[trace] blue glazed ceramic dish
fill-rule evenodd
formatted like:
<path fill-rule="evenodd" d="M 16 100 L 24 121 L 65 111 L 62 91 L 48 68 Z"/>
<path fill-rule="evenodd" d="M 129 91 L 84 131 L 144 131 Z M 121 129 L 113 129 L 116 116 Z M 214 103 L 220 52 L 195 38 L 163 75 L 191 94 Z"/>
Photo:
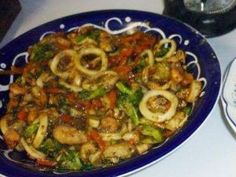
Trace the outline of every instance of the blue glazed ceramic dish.
<path fill-rule="evenodd" d="M 33 44 L 49 33 L 61 31 L 69 31 L 74 29 L 79 26 L 86 25 L 92 25 L 98 28 L 101 28 L 111 33 L 116 34 L 122 33 L 137 27 L 146 32 L 154 33 L 162 38 L 171 38 L 175 40 L 179 47 L 186 51 L 187 57 L 187 69 L 194 74 L 195 78 L 203 82 L 204 86 L 200 99 L 198 100 L 188 121 L 180 131 L 170 139 L 161 145 L 152 149 L 148 153 L 134 157 L 115 166 L 84 172 L 61 173 L 60 176 L 74 177 L 85 176 L 117 176 L 130 174 L 156 162 L 164 157 L 181 145 L 184 142 L 195 132 L 206 119 L 213 108 L 218 98 L 221 82 L 221 73 L 219 63 L 214 52 L 203 36 L 196 30 L 178 21 L 156 14 L 147 12 L 128 10 L 108 10 L 104 11 L 97 11 L 78 14 L 58 19 L 35 28 L 15 39 L 0 50 L 0 70 L 4 70 L 9 69 L 12 65 L 17 66 L 23 66 L 27 61 L 28 54 L 27 47 Z M 26 154 L 8 150 L 4 142 L 1 133 L 0 136 L 0 174 L 8 176 L 19 176 L 23 177 L 36 176 L 40 177 L 54 176 L 58 173 L 54 171 L 45 172 L 32 165 L 27 158 Z M 8 89 L 9 83 L 14 82 L 15 76 L 0 76 L 0 116 L 4 114 L 6 105 L 8 100 Z"/>

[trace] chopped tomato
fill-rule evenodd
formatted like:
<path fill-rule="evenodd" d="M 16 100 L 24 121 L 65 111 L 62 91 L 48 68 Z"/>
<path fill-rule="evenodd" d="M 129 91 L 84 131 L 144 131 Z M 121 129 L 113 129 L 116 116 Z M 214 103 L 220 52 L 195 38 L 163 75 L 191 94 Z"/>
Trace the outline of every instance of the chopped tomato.
<path fill-rule="evenodd" d="M 97 109 L 102 107 L 103 106 L 101 100 L 99 99 L 94 99 L 91 101 L 92 107 L 93 108 Z"/>
<path fill-rule="evenodd" d="M 110 102 L 110 108 L 113 109 L 114 109 L 115 105 L 116 107 L 117 96 L 117 92 L 114 90 L 112 90 L 107 94 Z"/>
<path fill-rule="evenodd" d="M 187 86 L 188 84 L 192 84 L 191 83 L 194 79 L 193 75 L 189 73 L 185 72 L 184 75 L 184 77 L 181 83 L 183 86 Z"/>
<path fill-rule="evenodd" d="M 45 159 L 37 159 L 37 163 L 39 166 L 52 167 L 56 166 L 57 163 L 54 161 L 49 160 Z"/>
<path fill-rule="evenodd" d="M 101 150 L 104 151 L 106 147 L 105 140 L 104 142 L 102 138 L 96 130 L 92 130 L 88 133 L 88 137 L 96 142 Z"/>
<path fill-rule="evenodd" d="M 23 72 L 25 74 L 31 72 L 35 72 L 33 71 L 38 70 L 36 69 L 40 67 L 41 68 L 42 68 L 48 65 L 48 61 L 46 60 L 41 61 L 43 62 L 36 62 L 38 63 L 32 62 L 26 63 L 28 64 L 24 67 Z"/>
<path fill-rule="evenodd" d="M 92 108 L 92 105 L 90 101 L 85 101 L 81 104 L 84 106 L 85 110 L 88 110 Z"/>
<path fill-rule="evenodd" d="M 123 48 L 118 55 L 113 56 L 109 58 L 109 65 L 112 66 L 123 65 L 127 64 L 127 62 L 128 58 L 132 56 L 133 52 L 133 49 L 131 48 Z"/>
<path fill-rule="evenodd" d="M 73 118 L 69 115 L 65 114 L 61 114 L 60 118 L 65 122 L 67 123 L 71 121 L 72 119 Z"/>
<path fill-rule="evenodd" d="M 135 33 L 131 35 L 127 36 L 126 36 L 121 39 L 121 43 L 127 45 L 127 44 L 130 45 L 130 43 L 131 43 L 138 40 L 142 38 L 142 33 L 138 32 Z"/>
<path fill-rule="evenodd" d="M 9 88 L 10 92 L 14 94 L 12 95 L 24 95 L 26 92 L 27 91 L 25 87 L 19 86 L 18 84 L 14 83 L 12 83 Z"/>
<path fill-rule="evenodd" d="M 132 55 L 137 56 L 141 54 L 141 52 L 145 50 L 145 49 L 152 48 L 155 43 L 157 39 L 154 37 L 150 35 L 144 34 L 140 32 L 137 32 L 131 35 L 127 36 L 126 36 L 121 39 L 121 45 L 123 45 L 127 48 L 133 48 Z"/>
<path fill-rule="evenodd" d="M 126 58 L 131 56 L 133 52 L 133 49 L 131 48 L 123 48 L 120 53 L 120 56 L 122 56 L 122 58 Z"/>
<path fill-rule="evenodd" d="M 0 71 L 0 75 L 12 75 L 19 74 L 23 74 L 24 68 L 22 67 L 17 67 L 13 66 L 12 65 L 11 70 Z"/>
<path fill-rule="evenodd" d="M 65 92 L 61 89 L 56 87 L 52 88 L 49 88 L 45 89 L 46 94 L 47 93 L 56 94 L 64 93 Z"/>
<path fill-rule="evenodd" d="M 27 73 L 32 70 L 33 67 L 34 69 L 34 65 L 32 63 L 28 63 L 24 68 L 23 72 L 26 73 Z"/>
<path fill-rule="evenodd" d="M 131 139 L 127 142 L 131 145 L 135 145 L 136 143 L 135 139 Z"/>
<path fill-rule="evenodd" d="M 56 39 L 57 43 L 55 44 L 58 48 L 62 49 L 66 49 L 70 47 L 71 44 L 70 41 L 65 39 L 66 38 L 61 37 L 57 37 Z"/>
<path fill-rule="evenodd" d="M 12 72 L 16 74 L 23 74 L 24 70 L 24 67 L 18 67 L 12 66 L 11 69 Z"/>
<path fill-rule="evenodd" d="M 70 93 L 66 95 L 67 98 L 70 103 L 75 103 L 76 102 L 76 98 L 75 94 L 71 93 Z"/>
<path fill-rule="evenodd" d="M 16 98 L 15 99 L 13 98 L 11 99 L 10 99 L 7 105 L 8 108 L 11 109 L 15 108 L 18 104 L 18 102 Z"/>
<path fill-rule="evenodd" d="M 27 119 L 27 117 L 28 113 L 23 109 L 19 111 L 17 115 L 17 117 L 19 120 L 26 121 Z"/>
<path fill-rule="evenodd" d="M 128 78 L 128 73 L 133 69 L 129 66 L 125 65 L 120 65 L 122 66 L 115 67 L 114 70 L 115 71 L 118 73 L 122 80 L 123 79 L 124 79 Z"/>
<path fill-rule="evenodd" d="M 120 60 L 120 59 L 119 55 L 117 55 L 109 57 L 109 61 L 108 59 L 109 63 L 110 68 L 111 66 L 115 66 L 119 64 Z"/>
<path fill-rule="evenodd" d="M 174 132 L 169 130 L 164 130 L 163 133 L 162 133 L 165 138 L 167 138 L 173 135 Z"/>
<path fill-rule="evenodd" d="M 47 100 L 47 95 L 43 89 L 40 89 L 39 92 L 40 95 L 39 100 L 38 100 L 40 105 L 43 106 L 46 104 Z"/>

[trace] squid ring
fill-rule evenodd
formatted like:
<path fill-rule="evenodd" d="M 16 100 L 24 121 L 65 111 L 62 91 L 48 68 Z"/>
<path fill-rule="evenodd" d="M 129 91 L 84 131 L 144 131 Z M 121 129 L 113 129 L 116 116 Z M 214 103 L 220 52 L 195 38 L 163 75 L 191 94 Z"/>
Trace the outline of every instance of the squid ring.
<path fill-rule="evenodd" d="M 71 84 L 68 83 L 63 80 L 59 80 L 59 82 L 60 84 L 74 92 L 78 92 L 82 90 L 81 85 L 80 87 L 81 83 L 81 79 L 80 75 L 77 74 L 77 76 L 76 74 L 73 80 L 73 83 Z"/>
<path fill-rule="evenodd" d="M 165 90 L 151 90 L 147 92 L 142 99 L 139 105 L 139 108 L 141 113 L 145 118 L 155 122 L 163 122 L 170 119 L 175 115 L 177 106 L 178 104 L 178 100 L 176 96 L 170 92 Z M 169 109 L 164 113 L 158 112 L 153 112 L 148 109 L 147 104 L 148 100 L 152 97 L 154 97 L 155 96 L 161 96 L 165 97 L 169 102 L 170 100 L 171 105 Z"/>
<path fill-rule="evenodd" d="M 43 115 L 40 115 L 38 119 L 39 119 L 39 127 L 33 142 L 33 146 L 36 148 L 38 148 L 42 142 L 46 134 L 47 130 L 48 122 L 48 118 L 46 114 L 41 114 Z"/>
<path fill-rule="evenodd" d="M 66 49 L 68 50 L 65 50 L 57 54 L 53 59 L 50 65 L 50 68 L 53 73 L 58 76 L 65 79 L 70 76 L 70 71 L 66 70 L 67 71 L 59 71 L 58 69 L 58 65 L 61 59 L 64 59 L 65 56 L 67 56 L 71 57 L 71 64 L 70 62 L 71 67 L 74 67 L 74 61 L 78 59 L 78 55 L 76 51 L 70 49 Z M 69 69 L 71 69 L 70 67 Z"/>
<path fill-rule="evenodd" d="M 78 59 L 75 60 L 76 68 L 83 73 L 87 75 L 94 75 L 98 73 L 100 71 L 105 71 L 107 68 L 108 64 L 108 60 L 104 51 L 98 48 L 92 47 L 88 48 L 84 48 L 79 51 L 78 55 Z M 101 68 L 99 70 L 95 70 L 87 69 L 86 67 L 82 66 L 81 61 L 82 57 L 87 55 L 91 54 L 92 54 L 100 57 L 101 61 Z"/>
<path fill-rule="evenodd" d="M 116 72 L 107 70 L 107 71 L 98 72 L 95 76 L 93 76 L 89 79 L 83 81 L 82 85 L 83 89 L 88 90 L 95 90 L 99 87 L 103 87 L 109 90 L 110 89 L 113 87 L 119 78 L 118 74 Z"/>
<path fill-rule="evenodd" d="M 23 139 L 22 137 L 20 141 L 26 152 L 29 154 L 31 158 L 36 159 L 45 159 L 46 157 L 47 156 L 43 153 L 37 150 L 32 146 L 27 144 L 25 140 L 24 141 L 24 137 Z"/>
<path fill-rule="evenodd" d="M 145 57 L 143 58 L 147 59 L 148 66 L 152 66 L 154 63 L 154 57 L 153 52 L 149 49 L 144 50 L 141 54 L 141 57 Z M 146 54 L 147 56 L 148 57 L 145 56 Z"/>
<path fill-rule="evenodd" d="M 166 58 L 167 58 L 173 55 L 176 50 L 176 44 L 174 40 L 170 39 L 163 39 L 156 45 L 154 50 L 160 50 L 161 47 L 166 44 L 170 43 L 171 45 L 170 49 L 169 50 L 164 56 L 160 57 L 155 57 L 155 60 L 159 62 L 165 59 Z"/>

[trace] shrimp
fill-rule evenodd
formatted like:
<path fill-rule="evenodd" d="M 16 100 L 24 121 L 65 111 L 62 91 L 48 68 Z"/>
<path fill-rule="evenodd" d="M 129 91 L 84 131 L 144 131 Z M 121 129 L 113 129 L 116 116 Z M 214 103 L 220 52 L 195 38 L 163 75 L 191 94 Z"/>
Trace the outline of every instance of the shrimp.
<path fill-rule="evenodd" d="M 56 140 L 62 144 L 72 145 L 77 144 L 81 144 L 87 142 L 87 138 L 85 134 L 82 132 L 73 127 L 65 125 L 59 125 L 53 129 L 53 136 Z"/>
<path fill-rule="evenodd" d="M 184 78 L 183 79 L 183 75 L 182 71 L 176 68 L 172 68 L 171 70 L 171 74 L 172 80 L 176 82 L 176 83 L 180 83 Z"/>
<path fill-rule="evenodd" d="M 12 129 L 7 129 L 7 130 L 4 135 L 4 138 L 9 148 L 13 148 L 12 149 L 16 147 L 16 146 L 19 142 L 20 140 L 20 136 L 18 132 L 16 130 Z"/>
<path fill-rule="evenodd" d="M 102 119 L 101 122 L 101 127 L 103 131 L 112 132 L 118 131 L 117 130 L 119 125 L 117 120 L 112 117 L 106 117 Z"/>
<path fill-rule="evenodd" d="M 140 136 L 138 132 L 129 132 L 125 133 L 122 137 L 125 141 L 133 142 L 135 145 L 138 141 L 139 143 L 140 137 Z"/>
<path fill-rule="evenodd" d="M 36 109 L 31 109 L 28 114 L 27 119 L 28 122 L 30 123 L 34 121 L 38 116 L 38 111 L 37 113 Z"/>
<path fill-rule="evenodd" d="M 43 88 L 44 84 L 50 80 L 49 73 L 42 73 L 36 81 L 36 85 L 41 88 Z"/>
<path fill-rule="evenodd" d="M 168 62 L 181 62 L 185 63 L 186 57 L 186 55 L 184 51 L 182 50 L 177 50 L 176 53 L 168 58 L 167 59 Z"/>
<path fill-rule="evenodd" d="M 187 120 L 187 115 L 183 112 L 177 112 L 171 119 L 165 122 L 165 128 L 166 128 L 172 131 L 176 131 L 178 129 L 182 127 Z"/>
<path fill-rule="evenodd" d="M 38 103 L 37 104 L 42 106 L 45 105 L 48 99 L 46 94 L 44 90 L 43 92 L 43 89 L 39 88 L 41 87 L 36 86 L 32 88 L 32 94 L 36 99 L 34 100 Z"/>
<path fill-rule="evenodd" d="M 103 50 L 107 52 L 111 52 L 112 51 L 114 47 L 111 42 L 112 42 L 111 39 L 111 38 L 108 33 L 105 32 L 101 32 L 100 35 L 100 40 L 99 47 L 103 49 Z"/>
<path fill-rule="evenodd" d="M 70 41 L 62 37 L 58 37 L 57 36 L 56 41 L 60 48 L 65 49 L 70 47 L 71 43 Z"/>
<path fill-rule="evenodd" d="M 18 86 L 17 84 L 13 83 L 12 85 L 11 83 L 9 90 L 10 88 L 10 92 L 14 95 L 24 95 L 26 93 L 26 89 L 23 87 Z"/>
<path fill-rule="evenodd" d="M 119 144 L 115 144 L 107 147 L 103 153 L 103 156 L 106 158 L 111 159 L 109 158 L 114 158 L 123 159 L 131 157 L 131 156 L 133 152 L 132 146 L 127 143 L 121 143 Z"/>
<path fill-rule="evenodd" d="M 95 153 L 97 150 L 97 149 L 93 143 L 89 142 L 87 143 L 86 143 L 81 146 L 80 153 L 81 157 L 84 161 L 88 161 L 89 158 L 91 154 Z"/>

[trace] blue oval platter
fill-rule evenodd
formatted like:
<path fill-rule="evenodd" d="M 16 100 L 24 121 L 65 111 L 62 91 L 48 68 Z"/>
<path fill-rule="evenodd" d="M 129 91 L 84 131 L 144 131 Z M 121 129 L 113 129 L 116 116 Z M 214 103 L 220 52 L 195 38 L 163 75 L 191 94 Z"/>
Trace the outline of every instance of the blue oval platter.
<path fill-rule="evenodd" d="M 0 50 L 0 70 L 8 70 L 12 65 L 17 66 L 23 66 L 27 61 L 28 57 L 27 48 L 38 41 L 46 35 L 52 33 L 60 31 L 68 32 L 83 25 L 91 25 L 109 32 L 113 34 L 119 34 L 125 32 L 134 28 L 138 28 L 148 33 L 152 33 L 157 35 L 161 38 L 169 38 L 174 39 L 179 47 L 186 51 L 187 59 L 187 69 L 194 74 L 196 79 L 202 81 L 204 86 L 200 98 L 194 107 L 192 114 L 186 124 L 178 133 L 161 145 L 152 149 L 145 154 L 134 157 L 129 160 L 124 161 L 119 164 L 112 167 L 104 168 L 81 172 L 60 173 L 53 171 L 45 171 L 36 167 L 30 162 L 25 153 L 21 153 L 7 149 L 7 147 L 4 142 L 2 134 L 0 132 L 0 173 L 6 176 L 25 177 L 33 176 L 42 177 L 57 176 L 78 177 L 82 176 L 86 177 L 99 176 L 121 176 L 130 174 L 142 169 L 158 161 L 172 152 L 190 137 L 201 125 L 205 121 L 218 99 L 221 82 L 221 73 L 218 60 L 213 50 L 206 40 L 199 32 L 185 24 L 170 18 L 158 14 L 140 11 L 126 10 L 105 10 L 101 11 L 96 11 L 77 14 L 61 18 L 47 23 L 33 29 L 23 34 L 12 41 Z M 9 84 L 16 80 L 15 76 L 0 76 L 0 116 L 3 116 L 5 111 L 8 100 L 8 92 Z"/>

